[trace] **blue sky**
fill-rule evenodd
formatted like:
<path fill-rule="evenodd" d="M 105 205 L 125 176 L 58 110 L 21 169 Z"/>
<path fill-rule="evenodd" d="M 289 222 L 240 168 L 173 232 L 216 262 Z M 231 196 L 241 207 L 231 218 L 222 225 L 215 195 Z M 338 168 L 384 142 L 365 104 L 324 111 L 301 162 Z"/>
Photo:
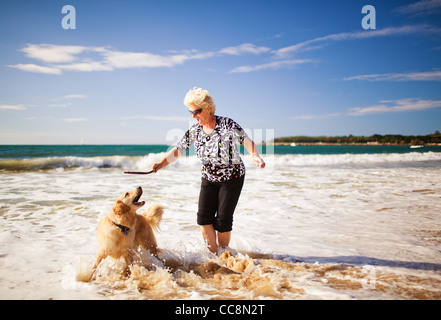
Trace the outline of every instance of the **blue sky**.
<path fill-rule="evenodd" d="M 0 4 L 0 144 L 129 144 L 172 143 L 188 128 L 191 118 L 183 102 L 186 91 L 195 86 L 209 90 L 217 106 L 217 114 L 233 118 L 251 133 L 260 132 L 277 137 L 296 135 L 317 136 L 391 134 L 419 135 L 441 130 L 441 0 L 385 1 L 350 0 L 328 1 L 247 1 L 139 1 L 41 0 L 37 1 L 3 0 Z M 62 7 L 72 5 L 75 9 L 75 29 L 64 29 Z M 362 20 L 373 11 L 361 13 L 366 4 L 375 8 L 375 29 L 363 29 Z"/>

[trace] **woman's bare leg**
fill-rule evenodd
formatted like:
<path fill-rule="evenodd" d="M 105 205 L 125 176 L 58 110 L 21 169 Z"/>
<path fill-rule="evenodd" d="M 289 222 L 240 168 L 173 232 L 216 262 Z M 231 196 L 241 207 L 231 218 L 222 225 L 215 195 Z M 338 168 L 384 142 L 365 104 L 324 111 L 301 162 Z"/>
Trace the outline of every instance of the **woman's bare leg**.
<path fill-rule="evenodd" d="M 231 237 L 231 232 L 222 232 L 224 233 L 219 232 L 217 233 L 218 239 L 218 246 L 223 247 L 227 247 L 229 245 Z"/>
<path fill-rule="evenodd" d="M 201 229 L 202 235 L 207 246 L 211 253 L 217 253 L 216 236 L 216 232 L 213 226 L 214 225 L 200 225 Z"/>

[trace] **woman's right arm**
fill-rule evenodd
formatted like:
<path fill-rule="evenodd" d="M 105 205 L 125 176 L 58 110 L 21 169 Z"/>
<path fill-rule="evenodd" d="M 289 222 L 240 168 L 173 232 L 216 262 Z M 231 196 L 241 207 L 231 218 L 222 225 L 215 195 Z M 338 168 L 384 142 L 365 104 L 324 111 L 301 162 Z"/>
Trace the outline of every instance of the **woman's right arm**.
<path fill-rule="evenodd" d="M 169 164 L 173 163 L 174 162 L 178 159 L 181 154 L 177 148 L 175 147 L 168 151 L 164 157 L 160 162 L 153 164 L 152 169 L 153 170 L 156 172 Z"/>

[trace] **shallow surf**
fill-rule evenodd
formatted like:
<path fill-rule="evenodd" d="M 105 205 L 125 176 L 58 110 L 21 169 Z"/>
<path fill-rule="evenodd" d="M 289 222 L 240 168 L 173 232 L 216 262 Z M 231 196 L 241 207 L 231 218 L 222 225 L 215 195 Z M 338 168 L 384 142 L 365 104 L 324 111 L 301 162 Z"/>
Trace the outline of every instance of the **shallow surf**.
<path fill-rule="evenodd" d="M 441 207 L 441 153 L 429 152 L 415 154 L 267 155 L 265 171 L 254 168 L 249 157 L 244 156 L 247 171 L 245 184 L 235 215 L 231 246 L 238 254 L 213 256 L 206 249 L 195 221 L 200 183 L 200 165 L 197 159 L 190 156 L 154 175 L 143 176 L 123 175 L 126 169 L 145 171 L 164 154 L 156 153 L 145 156 L 105 156 L 116 160 L 109 166 L 93 159 L 80 157 L 75 166 L 60 165 L 29 170 L 3 170 L 0 175 L 0 299 L 441 299 L 441 255 L 439 248 L 441 241 L 441 225 L 438 218 Z M 96 230 L 99 220 L 106 215 L 121 192 L 130 190 L 139 185 L 143 187 L 146 206 L 155 201 L 165 206 L 165 213 L 157 239 L 162 252 L 157 260 L 144 252 L 139 253 L 139 261 L 131 267 L 131 275 L 124 274 L 120 262 L 109 258 L 102 263 L 99 275 L 94 281 L 86 282 L 98 248 Z"/>

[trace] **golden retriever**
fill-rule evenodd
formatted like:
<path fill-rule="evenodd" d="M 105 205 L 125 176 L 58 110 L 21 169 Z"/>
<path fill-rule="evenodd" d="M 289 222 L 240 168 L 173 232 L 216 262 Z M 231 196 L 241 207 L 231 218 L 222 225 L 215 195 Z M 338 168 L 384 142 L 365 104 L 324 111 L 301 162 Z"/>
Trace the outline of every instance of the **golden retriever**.
<path fill-rule="evenodd" d="M 108 256 L 118 259 L 123 256 L 127 267 L 133 262 L 133 255 L 140 245 L 144 250 L 149 250 L 152 255 L 156 256 L 159 251 L 153 230 L 157 231 L 163 215 L 163 206 L 156 204 L 152 204 L 142 215 L 135 212 L 144 205 L 146 201 L 139 201 L 143 192 L 141 186 L 132 191 L 123 193 L 117 200 L 107 216 L 102 219 L 98 226 L 97 235 L 100 246 L 93 269 L 92 278 L 101 261 Z"/>

